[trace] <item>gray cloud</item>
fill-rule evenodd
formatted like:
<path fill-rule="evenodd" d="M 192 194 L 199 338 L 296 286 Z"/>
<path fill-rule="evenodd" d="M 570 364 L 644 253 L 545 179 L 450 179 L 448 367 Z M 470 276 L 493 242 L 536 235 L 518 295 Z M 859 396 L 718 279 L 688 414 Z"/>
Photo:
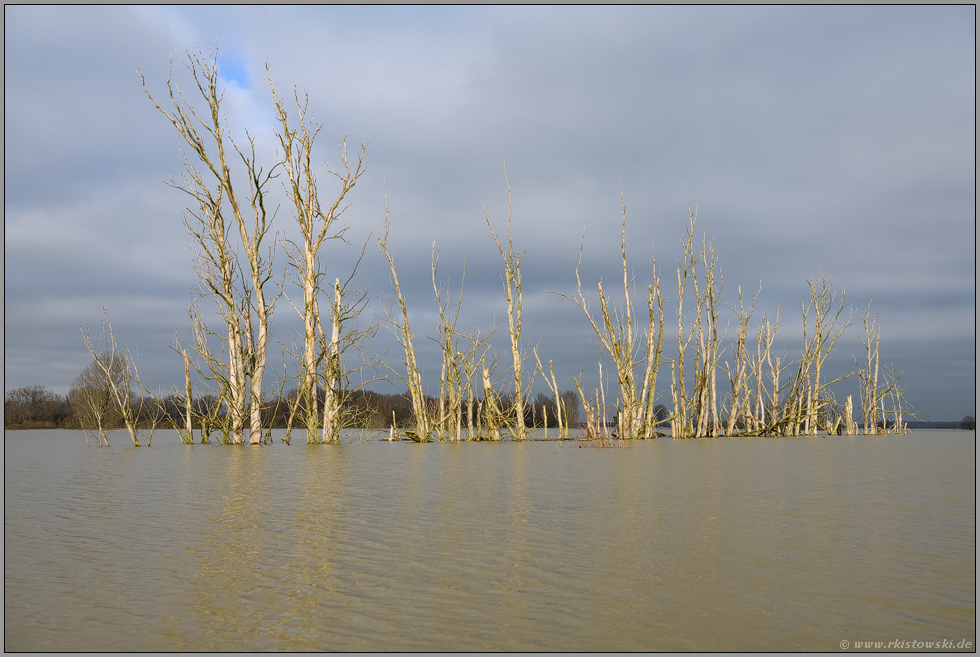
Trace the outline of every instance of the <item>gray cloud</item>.
<path fill-rule="evenodd" d="M 163 97 L 171 53 L 219 39 L 229 123 L 237 136 L 247 126 L 270 157 L 274 146 L 265 62 L 281 90 L 308 89 L 315 119 L 324 123 L 319 156 L 334 163 L 344 134 L 352 146 L 369 139 L 368 173 L 358 186 L 359 199 L 345 217 L 356 242 L 382 226 L 386 185 L 400 277 L 406 282 L 417 333 L 430 332 L 434 308 L 428 262 L 434 240 L 440 255 L 440 274 L 455 289 L 465 261 L 467 282 L 461 325 L 503 329 L 498 255 L 489 237 L 481 202 L 500 231 L 509 210 L 502 166 L 506 162 L 514 204 L 515 239 L 526 250 L 527 343 L 554 360 L 566 387 L 580 370 L 593 377 L 598 353 L 573 305 L 545 291 L 570 291 L 584 229 L 583 283 L 617 276 L 621 187 L 627 205 L 630 261 L 642 283 L 648 280 L 653 247 L 668 290 L 690 202 L 698 207 L 699 223 L 716 242 L 728 294 L 761 290 L 758 313 L 785 312 L 787 339 L 806 289 L 803 273 L 827 272 L 862 312 L 870 298 L 882 308 L 883 337 L 892 336 L 896 367 L 909 360 L 909 397 L 932 419 L 973 413 L 975 337 L 975 9 L 971 7 L 488 7 L 209 7 L 7 7 L 5 11 L 5 388 L 40 383 L 63 392 L 88 359 L 77 335 L 79 321 L 97 322 L 105 305 L 124 338 L 139 345 L 148 375 L 168 388 L 180 372 L 167 347 L 184 321 L 188 291 L 194 284 L 180 194 L 159 182 L 183 170 L 175 133 L 144 95 L 135 71 L 141 69 L 153 94 Z M 389 290 L 385 263 L 370 246 L 362 270 L 376 297 Z M 357 253 L 332 244 L 331 271 L 347 272 Z M 280 307 L 276 334 L 288 340 L 294 324 L 287 305 Z M 288 207 L 277 218 L 283 235 L 290 235 Z M 377 349 L 394 349 L 391 338 L 380 335 Z"/>

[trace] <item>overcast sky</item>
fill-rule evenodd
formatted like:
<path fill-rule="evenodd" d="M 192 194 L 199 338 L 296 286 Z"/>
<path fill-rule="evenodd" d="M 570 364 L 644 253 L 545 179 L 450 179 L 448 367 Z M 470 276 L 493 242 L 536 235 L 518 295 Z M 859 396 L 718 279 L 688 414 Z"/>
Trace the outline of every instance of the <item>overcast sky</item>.
<path fill-rule="evenodd" d="M 835 351 L 834 368 L 848 369 L 861 349 L 861 313 L 881 307 L 882 361 L 905 373 L 906 396 L 924 420 L 958 419 L 975 409 L 975 143 L 975 7 L 136 7 L 5 7 L 5 11 L 4 388 L 38 384 L 63 394 L 90 359 L 78 332 L 82 321 L 97 329 L 105 306 L 118 339 L 138 348 L 143 382 L 166 391 L 182 380 L 182 362 L 168 347 L 186 332 L 188 294 L 195 285 L 190 241 L 183 223 L 185 197 L 160 181 L 182 173 L 176 131 L 145 97 L 136 71 L 141 69 L 152 93 L 164 97 L 171 54 L 217 41 L 228 122 L 235 136 L 250 130 L 268 162 L 274 161 L 274 126 L 265 63 L 280 90 L 306 89 L 320 132 L 318 159 L 336 164 L 340 140 L 371 142 L 355 205 L 344 216 L 354 243 L 383 227 L 386 185 L 394 253 L 431 392 L 436 390 L 435 308 L 429 269 L 433 241 L 440 255 L 440 279 L 457 290 L 465 262 L 466 284 L 459 330 L 497 328 L 496 343 L 504 355 L 506 320 L 499 258 L 483 216 L 484 205 L 499 234 L 507 220 L 506 168 L 513 199 L 514 240 L 525 255 L 525 348 L 553 360 L 563 389 L 580 373 L 594 386 L 599 355 L 583 312 L 550 291 L 572 292 L 583 232 L 582 282 L 589 288 L 619 276 L 620 190 L 627 206 L 628 258 L 642 291 L 650 278 L 653 253 L 670 298 L 677 295 L 675 269 L 690 204 L 718 253 L 726 300 L 761 289 L 755 319 L 781 311 L 780 348 L 795 358 L 802 343 L 800 303 L 807 300 L 806 275 L 827 274 L 853 307 L 855 323 Z M 378 313 L 391 290 L 385 262 L 372 243 L 361 268 Z M 330 277 L 347 275 L 359 249 L 333 242 L 324 253 Z M 285 301 L 276 307 L 276 337 L 287 342 L 295 337 L 296 313 Z M 368 348 L 398 363 L 397 344 L 384 329 Z M 281 235 L 292 232 L 290 207 L 284 204 L 276 220 Z M 379 383 L 377 391 L 401 392 L 403 385 Z M 856 379 L 836 391 L 857 395 Z M 322 196 L 336 192 L 324 174 Z"/>

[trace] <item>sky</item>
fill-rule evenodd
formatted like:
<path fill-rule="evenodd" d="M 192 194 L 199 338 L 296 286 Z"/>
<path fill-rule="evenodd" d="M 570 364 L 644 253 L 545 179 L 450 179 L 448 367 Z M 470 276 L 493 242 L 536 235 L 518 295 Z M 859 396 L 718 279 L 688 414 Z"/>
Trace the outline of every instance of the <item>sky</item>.
<path fill-rule="evenodd" d="M 275 128 L 266 63 L 279 92 L 307 91 L 313 120 L 324 125 L 316 143 L 322 197 L 337 194 L 325 167 L 339 164 L 338 146 L 367 143 L 366 169 L 343 216 L 351 245 L 331 242 L 322 253 L 329 277 L 348 277 L 364 242 L 369 242 L 357 279 L 369 288 L 370 313 L 382 318 L 392 289 L 386 262 L 376 247 L 387 198 L 392 249 L 429 391 L 438 387 L 437 318 L 430 268 L 433 246 L 439 254 L 439 282 L 457 293 L 466 267 L 459 331 L 495 329 L 493 344 L 502 358 L 508 351 L 502 264 L 484 217 L 505 233 L 510 183 L 514 245 L 525 251 L 523 349 L 553 361 L 560 387 L 571 390 L 580 374 L 587 389 L 597 384 L 600 354 L 583 311 L 554 292 L 574 294 L 576 264 L 593 305 L 598 281 L 620 281 L 621 199 L 626 207 L 628 263 L 642 294 L 656 264 L 667 298 L 669 345 L 680 245 L 691 208 L 717 253 L 725 300 L 758 294 L 752 331 L 762 317 L 781 313 L 778 347 L 789 359 L 799 356 L 802 343 L 801 304 L 808 300 L 807 276 L 828 275 L 854 319 L 828 362 L 832 373 L 849 373 L 862 352 L 862 314 L 880 311 L 882 363 L 901 373 L 907 399 L 922 420 L 955 420 L 976 413 L 976 163 L 975 8 L 971 6 L 839 7 L 379 7 L 5 7 L 4 389 L 41 384 L 62 395 L 89 361 L 78 326 L 97 331 L 105 308 L 118 339 L 137 351 L 143 384 L 166 393 L 183 379 L 182 360 L 171 347 L 188 335 L 187 303 L 196 284 L 183 195 L 163 183 L 184 170 L 177 133 L 145 96 L 137 71 L 155 96 L 164 98 L 172 57 L 175 83 L 191 91 L 177 55 L 217 43 L 225 114 L 232 136 L 254 135 L 262 162 L 275 163 Z M 284 298 L 275 308 L 275 338 L 282 344 L 297 338 L 298 315 Z M 397 367 L 401 354 L 389 328 L 365 346 Z M 295 221 L 284 196 L 274 223 L 282 239 L 295 235 Z M 372 388 L 392 394 L 405 388 L 391 373 Z M 854 377 L 834 387 L 838 397 L 859 391 Z M 660 400 L 667 402 L 669 368 L 661 370 Z M 281 275 L 287 264 L 280 248 L 273 265 Z M 283 370 L 277 346 L 269 365 Z M 286 284 L 286 296 L 300 300 L 300 291 Z"/>

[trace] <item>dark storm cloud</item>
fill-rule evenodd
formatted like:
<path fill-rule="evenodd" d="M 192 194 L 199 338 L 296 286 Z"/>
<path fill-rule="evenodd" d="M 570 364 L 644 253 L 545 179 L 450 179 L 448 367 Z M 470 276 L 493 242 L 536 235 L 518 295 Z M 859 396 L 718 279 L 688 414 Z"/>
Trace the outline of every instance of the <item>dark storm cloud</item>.
<path fill-rule="evenodd" d="M 166 390 L 177 371 L 168 351 L 194 281 L 180 195 L 159 182 L 183 170 L 175 133 L 144 96 L 135 71 L 141 69 L 153 94 L 164 98 L 170 53 L 218 40 L 230 127 L 255 133 L 261 153 L 274 149 L 265 62 L 280 90 L 307 89 L 315 119 L 324 123 L 318 156 L 337 165 L 337 146 L 346 134 L 351 147 L 369 139 L 368 173 L 358 185 L 359 200 L 345 215 L 355 242 L 383 225 L 387 187 L 395 257 L 420 337 L 431 332 L 434 308 L 429 257 L 436 241 L 442 279 L 456 292 L 465 261 L 466 285 L 461 326 L 497 327 L 497 341 L 505 338 L 499 255 L 489 236 L 483 205 L 499 235 L 505 228 L 509 204 L 503 164 L 510 180 L 516 244 L 525 250 L 526 344 L 554 361 L 565 388 L 580 370 L 593 377 L 598 355 L 579 310 L 548 290 L 571 292 L 584 229 L 583 284 L 617 279 L 621 189 L 627 206 L 630 263 L 645 286 L 653 247 L 669 290 L 690 202 L 718 250 L 728 298 L 761 290 L 758 315 L 783 310 L 787 342 L 807 290 L 804 274 L 828 273 L 860 313 L 871 299 L 882 308 L 883 337 L 894 336 L 896 368 L 908 356 L 910 397 L 945 375 L 949 396 L 928 398 L 927 418 L 956 417 L 973 411 L 975 383 L 968 369 L 935 364 L 973 362 L 975 270 L 975 36 L 973 7 L 488 7 L 239 7 L 43 8 L 5 8 L 5 388 L 41 382 L 63 392 L 87 358 L 78 339 L 78 322 L 96 323 L 104 305 Z M 361 270 L 377 298 L 390 290 L 385 263 L 370 245 Z M 332 245 L 330 267 L 339 276 L 353 265 L 356 249 Z M 292 309 L 280 307 L 276 335 L 287 341 L 295 328 Z M 290 234 L 288 207 L 278 217 L 281 232 Z M 377 349 L 395 349 L 382 332 Z M 848 349 L 860 341 L 853 329 Z"/>

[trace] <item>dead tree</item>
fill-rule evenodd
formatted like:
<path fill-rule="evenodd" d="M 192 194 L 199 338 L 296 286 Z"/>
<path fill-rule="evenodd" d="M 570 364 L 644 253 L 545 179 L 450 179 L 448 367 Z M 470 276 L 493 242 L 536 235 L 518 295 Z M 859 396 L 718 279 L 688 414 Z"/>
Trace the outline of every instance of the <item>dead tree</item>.
<path fill-rule="evenodd" d="M 642 437 L 646 439 L 654 438 L 658 435 L 656 427 L 658 422 L 655 406 L 657 380 L 660 367 L 663 362 L 662 351 L 664 332 L 664 326 L 663 297 L 660 291 L 660 275 L 657 270 L 655 258 L 652 263 L 653 273 L 653 282 L 648 284 L 647 297 L 648 312 L 646 338 L 645 369 L 640 399 L 645 400 L 644 421 L 642 425 Z"/>
<path fill-rule="evenodd" d="M 713 248 L 708 248 L 703 231 L 700 250 L 694 248 L 694 237 L 696 230 L 696 209 L 692 212 L 689 207 L 689 226 L 682 241 L 683 259 L 677 268 L 678 324 L 678 359 L 671 365 L 672 381 L 671 392 L 674 409 L 670 422 L 673 438 L 689 438 L 718 434 L 717 392 L 715 374 L 720 357 L 719 345 L 722 337 L 718 332 L 718 302 L 722 285 L 715 279 L 716 260 Z M 685 331 L 684 303 L 689 281 L 694 287 L 694 311 L 689 320 L 689 328 Z M 687 350 L 693 340 L 695 344 L 693 381 L 687 379 Z M 705 279 L 699 280 L 697 270 L 699 264 L 703 265 Z"/>
<path fill-rule="evenodd" d="M 514 407 L 515 418 L 514 437 L 520 441 L 525 439 L 527 431 L 525 426 L 524 409 L 525 402 L 522 377 L 523 363 L 525 358 L 520 346 L 520 339 L 522 328 L 523 290 L 520 266 L 527 251 L 519 252 L 515 250 L 512 237 L 512 203 L 509 182 L 504 169 L 508 192 L 507 248 L 506 252 L 493 229 L 486 207 L 483 208 L 488 227 L 504 263 L 504 270 L 502 279 L 507 305 L 508 325 L 513 365 Z"/>
<path fill-rule="evenodd" d="M 183 391 L 174 386 L 171 398 L 180 405 L 182 413 L 172 410 L 168 405 L 164 405 L 162 409 L 165 417 L 183 442 L 188 445 L 193 444 L 194 411 L 192 381 L 190 372 L 191 368 L 191 361 L 186 349 L 180 345 L 178 338 L 172 348 L 183 356 L 184 364 L 185 383 Z"/>
<path fill-rule="evenodd" d="M 830 385 L 851 377 L 853 372 L 826 382 L 822 380 L 823 366 L 838 340 L 850 325 L 853 312 L 843 319 L 845 307 L 845 292 L 841 291 L 839 300 L 835 303 L 836 293 L 828 277 L 822 273 L 819 280 L 806 276 L 811 295 L 810 305 L 803 308 L 804 352 L 800 370 L 803 386 L 798 392 L 798 408 L 802 427 L 798 427 L 794 433 L 799 434 L 801 428 L 804 435 L 816 435 L 822 410 L 826 406 L 825 391 Z M 811 309 L 813 314 L 812 333 L 809 333 L 808 316 Z"/>
<path fill-rule="evenodd" d="M 492 441 L 501 441 L 501 428 L 504 423 L 504 413 L 495 389 L 496 378 L 492 376 L 498 362 L 496 358 L 491 359 L 489 366 L 484 355 L 480 362 L 480 369 L 482 374 L 483 392 L 482 411 L 483 423 L 486 423 L 488 439 Z"/>
<path fill-rule="evenodd" d="M 491 347 L 487 344 L 494 331 L 483 336 L 478 328 L 472 333 L 458 336 L 468 341 L 468 345 L 465 350 L 458 352 L 458 359 L 461 368 L 462 394 L 467 398 L 467 440 L 476 440 L 479 436 L 479 430 L 482 425 L 481 404 L 477 399 L 474 378 L 478 375 L 482 376 L 482 368 L 486 361 L 486 356 Z"/>
<path fill-rule="evenodd" d="M 170 181 L 171 186 L 190 195 L 199 211 L 188 210 L 196 220 L 186 222 L 198 248 L 198 274 L 205 288 L 216 296 L 227 330 L 227 347 L 229 390 L 228 402 L 233 443 L 241 443 L 245 414 L 249 417 L 249 442 L 256 445 L 262 441 L 261 401 L 271 317 L 276 297 L 267 299 L 265 287 L 271 279 L 272 246 L 263 244 L 271 228 L 271 220 L 265 208 L 266 189 L 281 162 L 275 162 L 265 171 L 257 161 L 254 138 L 246 131 L 246 146 L 241 147 L 229 134 L 221 107 L 223 92 L 218 89 L 217 51 L 210 51 L 206 57 L 199 48 L 197 54 L 187 51 L 187 59 L 178 58 L 190 74 L 199 94 L 206 104 L 206 111 L 200 114 L 173 81 L 172 69 L 167 84 L 172 109 L 166 110 L 152 97 L 140 73 L 145 93 L 157 109 L 167 117 L 191 151 L 191 157 L 185 156 L 185 173 L 179 182 Z M 246 263 L 238 270 L 238 247 L 231 243 L 230 233 L 236 230 Z M 231 171 L 233 165 L 242 167 L 245 183 L 241 184 Z M 225 209 L 229 210 L 233 220 L 229 226 L 224 218 Z M 206 174 L 197 170 L 191 158 L 204 168 Z"/>
<path fill-rule="evenodd" d="M 102 330 L 98 344 L 93 343 L 87 325 L 82 330 L 83 341 L 93 359 L 99 374 L 99 380 L 105 382 L 111 394 L 111 401 L 129 434 L 135 447 L 150 445 L 158 420 L 159 409 L 151 394 L 140 382 L 138 371 L 138 355 L 134 355 L 126 344 L 122 349 L 117 345 L 107 311 L 104 311 Z M 151 415 L 151 425 L 148 433 L 144 433 L 139 426 L 140 419 L 148 411 Z"/>
<path fill-rule="evenodd" d="M 698 411 L 696 429 L 694 435 L 698 437 L 705 436 L 717 437 L 720 429 L 719 420 L 716 377 L 721 353 L 718 349 L 724 336 L 719 334 L 719 302 L 724 280 L 717 280 L 715 272 L 717 260 L 713 244 L 705 244 L 705 235 L 702 231 L 701 261 L 704 269 L 704 283 L 703 302 L 697 304 L 704 309 L 703 320 L 700 314 L 694 322 L 697 335 L 697 359 L 698 369 L 695 379 L 695 395 Z M 698 278 L 693 277 L 696 297 L 702 298 L 698 291 Z"/>
<path fill-rule="evenodd" d="M 461 361 L 462 356 L 457 347 L 458 336 L 456 326 L 461 308 L 462 298 L 465 281 L 465 267 L 459 296 L 454 310 L 450 305 L 448 290 L 441 290 L 437 282 L 438 256 L 433 242 L 432 257 L 432 282 L 439 314 L 438 337 L 433 340 L 440 346 L 441 355 L 440 390 L 435 426 L 440 440 L 444 440 L 448 433 L 456 441 L 461 440 L 463 383 L 462 370 L 464 366 Z M 446 304 L 442 302 L 446 295 Z"/>
<path fill-rule="evenodd" d="M 563 440 L 567 439 L 567 429 L 564 421 L 566 413 L 563 412 L 563 403 L 555 375 L 554 376 L 553 362 L 549 359 L 549 371 L 545 371 L 535 347 L 533 353 L 539 369 L 547 385 L 555 397 L 559 435 L 559 439 Z M 547 436 L 547 415 L 544 416 L 545 435 Z"/>
<path fill-rule="evenodd" d="M 404 374 L 385 365 L 394 374 L 407 386 L 412 400 L 412 406 L 416 424 L 415 432 L 420 442 L 428 442 L 431 438 L 434 427 L 422 384 L 422 374 L 418 366 L 407 307 L 404 299 L 391 253 L 388 246 L 389 219 L 388 214 L 387 196 L 385 196 L 386 209 L 384 235 L 378 238 L 379 248 L 388 261 L 401 318 L 393 317 L 391 310 L 386 312 L 386 320 L 402 347 L 404 354 Z"/>
<path fill-rule="evenodd" d="M 241 342 L 237 343 L 238 352 L 228 352 L 235 344 L 228 337 L 236 333 L 237 322 L 228 321 L 227 306 L 219 304 L 228 334 L 223 335 L 211 330 L 204 321 L 200 308 L 197 293 L 191 295 L 188 311 L 193 337 L 192 348 L 195 358 L 189 359 L 197 374 L 198 386 L 205 388 L 203 394 L 199 391 L 196 397 L 199 403 L 194 407 L 201 427 L 201 444 L 209 444 L 212 431 L 221 430 L 221 444 L 240 444 L 246 406 L 245 372 L 244 365 L 246 355 Z M 211 349 L 212 338 L 222 346 L 221 352 L 214 354 Z M 221 298 L 224 302 L 228 297 L 222 294 Z M 218 295 L 212 287 L 212 294 Z"/>
<path fill-rule="evenodd" d="M 120 377 L 123 367 L 121 358 L 110 359 L 110 354 L 102 352 L 76 377 L 71 386 L 69 396 L 74 414 L 83 430 L 88 444 L 90 436 L 94 437 L 97 446 L 110 446 L 108 430 L 122 424 L 113 396 L 113 386 L 108 379 L 106 364 L 110 376 Z"/>
<path fill-rule="evenodd" d="M 859 368 L 859 378 L 861 382 L 861 398 L 863 417 L 863 431 L 867 434 L 877 430 L 878 418 L 878 404 L 882 396 L 878 395 L 880 328 L 877 321 L 880 313 L 880 308 L 873 318 L 870 314 L 870 301 L 868 311 L 864 318 L 865 335 L 863 336 L 866 358 L 863 366 L 858 364 L 855 357 L 855 363 Z"/>
<path fill-rule="evenodd" d="M 350 275 L 343 283 L 339 278 L 334 281 L 332 298 L 329 299 L 330 313 L 330 334 L 328 339 L 322 319 L 317 321 L 320 344 L 319 350 L 323 357 L 319 362 L 318 381 L 324 390 L 324 409 L 320 443 L 340 443 L 340 432 L 344 427 L 359 425 L 363 420 L 350 402 L 354 395 L 379 378 L 364 373 L 374 371 L 379 361 L 377 357 L 367 355 L 361 346 L 376 335 L 380 322 L 371 321 L 365 326 L 358 322 L 369 301 L 368 296 L 370 289 L 362 284 L 354 286 L 353 281 L 360 264 L 360 257 Z M 360 256 L 364 256 L 365 243 Z"/>
<path fill-rule="evenodd" d="M 622 222 L 621 249 L 623 305 L 612 308 L 604 289 L 602 279 L 598 283 L 600 318 L 594 318 L 583 291 L 579 273 L 585 241 L 583 237 L 579 261 L 576 270 L 577 293 L 575 298 L 562 293 L 558 293 L 573 302 L 585 313 L 603 351 L 609 355 L 615 365 L 620 394 L 621 413 L 625 420 L 620 438 L 645 438 L 654 436 L 656 421 L 652 416 L 653 401 L 655 394 L 656 376 L 660 365 L 663 333 L 662 314 L 663 302 L 659 290 L 659 276 L 653 259 L 653 283 L 647 287 L 648 319 L 645 338 L 645 353 L 641 357 L 639 343 L 639 328 L 633 305 L 636 290 L 634 280 L 628 268 L 626 249 L 626 205 L 621 193 Z M 635 367 L 645 362 L 643 381 L 638 385 Z M 655 319 L 654 307 L 659 309 L 659 323 Z"/>
<path fill-rule="evenodd" d="M 871 306 L 870 301 L 867 314 L 863 317 L 864 335 L 862 339 L 865 350 L 864 362 L 859 364 L 855 356 L 855 363 L 858 368 L 857 373 L 860 383 L 861 401 L 864 425 L 863 430 L 864 434 L 875 434 L 888 432 L 903 433 L 907 431 L 905 417 L 916 419 L 914 414 L 904 398 L 904 392 L 899 383 L 902 373 L 895 376 L 890 369 L 884 368 L 886 372 L 880 373 L 880 326 L 877 321 L 881 309 L 872 317 L 870 312 Z M 888 420 L 889 415 L 893 418 L 890 424 Z M 890 402 L 890 407 L 886 406 L 886 401 Z"/>
<path fill-rule="evenodd" d="M 355 164 L 350 160 L 345 137 L 340 149 L 341 170 L 326 169 L 339 181 L 340 188 L 328 208 L 321 205 L 318 183 L 313 164 L 313 151 L 315 140 L 323 125 L 307 122 L 308 94 L 301 100 L 295 87 L 293 93 L 296 109 L 296 120 L 292 124 L 284 100 L 279 97 L 267 65 L 267 72 L 280 130 L 276 133 L 283 152 L 282 160 L 286 178 L 285 186 L 294 206 L 295 216 L 301 235 L 300 241 L 284 241 L 285 249 L 297 274 L 295 282 L 303 291 L 302 307 L 296 307 L 304 321 L 303 348 L 299 386 L 302 403 L 302 419 L 306 427 L 308 444 L 321 442 L 323 436 L 335 436 L 338 429 L 331 424 L 336 422 L 339 411 L 335 388 L 325 385 L 325 408 L 320 413 L 317 374 L 323 363 L 327 363 L 326 374 L 334 385 L 341 375 L 331 370 L 329 363 L 336 363 L 340 343 L 329 340 L 326 354 L 316 348 L 324 341 L 319 309 L 321 296 L 328 295 L 332 319 L 336 318 L 340 304 L 337 300 L 336 286 L 329 289 L 323 281 L 327 269 L 321 261 L 321 248 L 327 240 L 344 240 L 347 228 L 338 226 L 338 221 L 346 209 L 345 200 L 365 170 L 366 144 L 362 144 Z M 340 326 L 330 329 L 339 333 Z"/>
<path fill-rule="evenodd" d="M 737 432 L 747 430 L 747 425 L 751 420 L 751 395 L 749 387 L 749 371 L 752 366 L 750 355 L 748 351 L 748 337 L 749 327 L 759 292 L 754 296 L 750 307 L 746 309 L 743 301 L 741 287 L 738 287 L 738 308 L 728 305 L 729 309 L 735 313 L 738 321 L 737 333 L 734 343 L 734 366 L 730 366 L 726 360 L 725 366 L 729 379 L 731 391 L 731 400 L 726 431 L 727 435 L 733 435 Z"/>

